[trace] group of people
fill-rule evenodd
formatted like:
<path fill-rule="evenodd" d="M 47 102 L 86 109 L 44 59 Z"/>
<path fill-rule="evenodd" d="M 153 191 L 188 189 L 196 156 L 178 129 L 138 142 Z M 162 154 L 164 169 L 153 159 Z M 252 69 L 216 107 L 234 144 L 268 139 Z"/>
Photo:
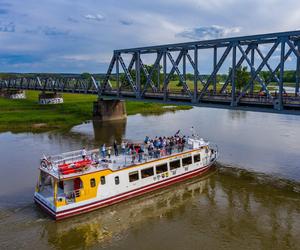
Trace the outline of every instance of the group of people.
<path fill-rule="evenodd" d="M 160 137 L 156 136 L 155 138 L 151 138 L 147 135 L 142 143 L 132 143 L 123 141 L 119 147 L 116 140 L 115 140 L 113 144 L 113 151 L 115 156 L 119 156 L 119 148 L 123 156 L 127 155 L 131 157 L 131 162 L 134 163 L 137 159 L 139 163 L 142 162 L 145 156 L 146 151 L 148 158 L 160 158 L 161 156 L 170 155 L 176 150 L 179 152 L 183 151 L 187 140 L 186 136 L 180 136 L 178 131 L 174 136 L 166 137 Z M 112 146 L 106 146 L 106 144 L 102 144 L 99 149 L 99 154 L 102 159 L 110 159 L 112 154 Z M 84 160 L 87 156 L 87 152 L 84 147 L 81 152 L 82 157 Z M 91 155 L 92 160 L 97 160 L 95 154 Z"/>
<path fill-rule="evenodd" d="M 99 150 L 99 155 L 103 156 L 102 157 L 102 158 L 106 158 L 106 154 L 110 160 L 111 157 L 112 149 L 112 147 L 111 146 L 107 147 L 106 148 L 106 144 L 102 144 Z M 118 145 L 116 139 L 113 144 L 113 147 L 115 156 L 118 156 L 119 154 Z"/>
<path fill-rule="evenodd" d="M 159 158 L 160 156 L 169 155 L 175 150 L 183 152 L 186 141 L 186 136 L 179 136 L 179 132 L 177 132 L 174 136 L 168 137 L 157 137 L 157 136 L 153 139 L 152 139 L 148 136 L 145 137 L 144 142 L 147 148 L 149 156 L 152 157 Z"/>

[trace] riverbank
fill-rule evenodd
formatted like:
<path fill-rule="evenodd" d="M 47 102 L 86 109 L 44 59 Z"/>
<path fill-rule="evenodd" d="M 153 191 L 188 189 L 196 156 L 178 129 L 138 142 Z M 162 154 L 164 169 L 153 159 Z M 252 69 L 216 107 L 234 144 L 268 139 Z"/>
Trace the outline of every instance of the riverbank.
<path fill-rule="evenodd" d="M 26 99 L 22 100 L 13 100 L 2 98 L 0 98 L 0 132 L 10 131 L 17 132 L 40 132 L 58 129 L 67 129 L 73 126 L 92 119 L 92 111 L 93 103 L 98 97 L 94 95 L 78 94 L 63 94 L 64 102 L 63 104 L 51 105 L 38 105 L 38 99 L 39 91 L 26 91 Z M 140 113 L 144 115 L 151 114 L 160 114 L 171 111 L 191 109 L 193 107 L 187 106 L 170 106 L 157 103 L 130 102 L 126 102 L 127 115 L 132 115 Z"/>

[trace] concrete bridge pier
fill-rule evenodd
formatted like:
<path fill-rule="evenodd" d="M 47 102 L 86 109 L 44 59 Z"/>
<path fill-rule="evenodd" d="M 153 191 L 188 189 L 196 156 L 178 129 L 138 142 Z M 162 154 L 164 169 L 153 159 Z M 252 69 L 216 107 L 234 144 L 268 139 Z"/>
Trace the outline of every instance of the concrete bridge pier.
<path fill-rule="evenodd" d="M 93 110 L 93 119 L 97 121 L 109 121 L 122 120 L 127 118 L 125 102 L 122 100 L 109 100 L 100 98 L 100 99 L 95 102 L 94 101 Z"/>
<path fill-rule="evenodd" d="M 43 105 L 52 104 L 58 104 L 63 103 L 63 98 L 62 94 L 59 94 L 55 92 L 54 93 L 52 92 L 47 93 L 45 92 L 41 92 L 39 95 L 39 104 Z"/>

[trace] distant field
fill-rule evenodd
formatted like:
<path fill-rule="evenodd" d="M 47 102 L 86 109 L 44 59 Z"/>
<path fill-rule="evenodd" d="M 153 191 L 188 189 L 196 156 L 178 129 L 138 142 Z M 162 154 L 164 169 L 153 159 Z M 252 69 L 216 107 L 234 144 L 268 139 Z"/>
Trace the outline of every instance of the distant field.
<path fill-rule="evenodd" d="M 169 90 L 172 91 L 179 92 L 184 88 L 178 84 L 178 81 L 170 81 L 168 85 Z M 191 80 L 186 80 L 187 84 L 190 90 L 193 90 L 194 88 L 194 82 Z M 277 88 L 273 87 L 278 85 L 274 82 L 268 86 L 269 91 L 273 91 Z M 223 83 L 217 83 L 216 88 L 218 93 L 219 90 L 220 91 L 223 85 Z M 259 84 L 258 86 L 257 83 L 254 87 L 254 91 L 257 92 L 259 92 L 261 88 Z M 202 91 L 201 90 L 203 86 L 199 80 L 198 82 L 198 91 Z M 289 87 L 293 87 L 296 85 L 292 83 L 284 83 L 285 86 Z M 116 83 L 115 81 L 111 81 L 111 83 L 114 89 L 116 87 Z M 208 90 L 212 90 L 213 89 L 213 85 L 208 86 Z M 228 92 L 229 91 L 231 90 L 231 86 L 229 85 L 227 88 Z M 164 86 L 162 84 L 162 82 L 160 86 Z"/>
<path fill-rule="evenodd" d="M 55 129 L 69 128 L 73 126 L 92 119 L 92 111 L 93 103 L 98 97 L 94 95 L 78 94 L 63 94 L 64 102 L 63 104 L 51 105 L 38 105 L 38 94 L 41 92 L 35 91 L 26 91 L 27 100 L 13 100 L 0 98 L 0 132 L 7 131 L 45 131 Z M 144 114 L 157 114 L 165 112 L 192 108 L 188 106 L 180 106 L 165 108 L 163 104 L 155 103 L 131 102 L 126 102 L 127 114 L 130 115 L 139 113 Z"/>

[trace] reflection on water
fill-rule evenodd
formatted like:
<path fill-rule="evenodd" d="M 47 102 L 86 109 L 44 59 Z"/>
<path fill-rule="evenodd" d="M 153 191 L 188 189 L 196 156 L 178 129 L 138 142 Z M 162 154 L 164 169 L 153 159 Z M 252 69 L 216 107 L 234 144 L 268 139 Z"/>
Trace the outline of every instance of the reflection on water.
<path fill-rule="evenodd" d="M 201 245 L 206 249 L 296 249 L 300 242 L 300 204 L 299 193 L 291 190 L 289 181 L 281 185 L 272 185 L 279 181 L 269 176 L 258 175 L 244 170 L 219 166 L 216 171 L 211 171 L 208 175 L 190 180 L 156 192 L 84 215 L 79 216 L 55 223 L 32 205 L 17 209 L 0 209 L 0 241 L 5 248 L 29 248 L 34 244 L 36 248 L 45 249 L 53 248 L 58 249 L 77 249 L 107 247 L 111 249 L 199 249 Z"/>
<path fill-rule="evenodd" d="M 246 119 L 247 115 L 248 112 L 249 114 L 249 112 L 241 110 L 228 110 L 227 113 L 228 111 L 229 120 L 239 120 Z"/>
<path fill-rule="evenodd" d="M 98 243 L 102 244 L 116 238 L 122 238 L 128 229 L 135 225 L 145 221 L 158 219 L 172 216 L 173 211 L 179 209 L 186 204 L 187 200 L 198 196 L 208 188 L 209 179 L 208 175 L 204 178 L 199 178 L 171 188 L 163 190 L 135 199 L 125 202 L 85 215 L 76 217 L 75 218 L 60 222 L 54 227 L 51 225 L 45 228 L 48 232 L 49 237 L 48 241 L 56 247 L 63 249 L 72 244 L 69 240 L 70 236 L 76 234 L 78 235 L 76 241 L 82 243 L 81 247 L 89 247 Z"/>
<path fill-rule="evenodd" d="M 124 120 L 116 121 L 103 122 L 97 121 L 91 121 L 90 123 L 86 123 L 75 127 L 68 133 L 66 134 L 69 138 L 71 133 L 73 138 L 78 138 L 78 140 L 85 139 L 87 146 L 91 146 L 90 144 L 92 141 L 92 144 L 98 146 L 104 143 L 112 145 L 115 139 L 120 143 L 125 134 L 127 121 L 125 118 Z"/>
<path fill-rule="evenodd" d="M 119 143 L 121 143 L 123 137 L 124 137 L 126 126 L 127 121 L 125 118 L 124 120 L 107 122 L 101 122 L 93 121 L 93 125 L 94 137 L 95 141 L 96 141 L 100 144 L 104 142 L 109 144 L 112 145 L 115 139 Z"/>

